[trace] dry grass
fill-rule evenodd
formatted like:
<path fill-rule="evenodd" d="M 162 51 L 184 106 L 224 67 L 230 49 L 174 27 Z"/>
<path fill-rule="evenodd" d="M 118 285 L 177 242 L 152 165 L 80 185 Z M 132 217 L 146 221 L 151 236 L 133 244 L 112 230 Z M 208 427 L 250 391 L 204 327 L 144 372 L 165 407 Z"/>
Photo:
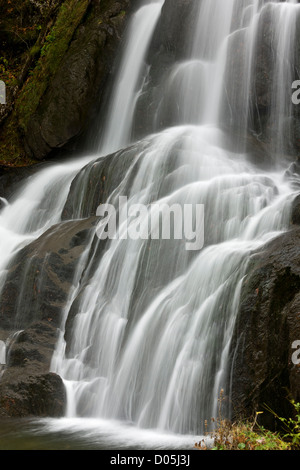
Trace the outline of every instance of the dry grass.
<path fill-rule="evenodd" d="M 289 433 L 282 436 L 277 433 L 272 432 L 257 424 L 257 417 L 262 412 L 257 412 L 253 421 L 231 423 L 229 420 L 223 418 L 221 414 L 223 397 L 223 391 L 221 391 L 219 402 L 219 415 L 216 419 L 212 419 L 215 425 L 215 430 L 211 432 L 207 432 L 205 438 L 201 441 L 195 444 L 196 449 L 201 450 L 287 450 L 300 449 L 300 444 L 299 440 L 295 439 L 295 434 Z M 294 424 L 293 429 L 297 428 L 300 418 L 298 415 L 295 421 L 290 419 L 288 420 Z"/>

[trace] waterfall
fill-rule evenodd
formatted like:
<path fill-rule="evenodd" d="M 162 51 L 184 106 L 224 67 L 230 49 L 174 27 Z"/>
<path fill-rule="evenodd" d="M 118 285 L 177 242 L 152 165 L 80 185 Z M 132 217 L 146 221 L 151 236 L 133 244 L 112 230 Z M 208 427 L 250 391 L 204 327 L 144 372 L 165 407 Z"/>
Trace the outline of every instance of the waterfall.
<path fill-rule="evenodd" d="M 143 428 L 182 434 L 204 433 L 204 422 L 216 416 L 220 389 L 230 398 L 230 373 L 229 352 L 233 330 L 238 313 L 241 288 L 251 256 L 267 242 L 288 228 L 291 206 L 296 193 L 284 175 L 288 159 L 282 152 L 290 136 L 292 70 L 289 63 L 294 52 L 294 34 L 300 6 L 297 1 L 223 0 L 203 0 L 196 5 L 197 17 L 184 58 L 177 60 L 162 74 L 152 121 L 152 132 L 139 140 L 133 139 L 137 105 L 151 83 L 151 57 L 148 53 L 165 3 L 161 1 L 143 4 L 133 16 L 107 111 L 106 125 L 100 136 L 98 152 L 80 160 L 49 166 L 27 181 L 1 213 L 1 230 L 6 243 L 1 260 L 1 286 L 5 281 L 7 264 L 19 249 L 37 238 L 54 224 L 60 222 L 63 209 L 70 196 L 69 190 L 72 182 L 74 219 L 84 217 L 82 199 L 89 199 L 89 175 L 106 170 L 120 174 L 116 186 L 110 187 L 105 204 L 117 208 L 119 224 L 113 238 L 103 241 L 104 225 L 100 223 L 79 261 L 66 307 L 62 313 L 61 331 L 51 368 L 64 379 L 68 399 L 66 416 L 119 420 Z M 243 139 L 251 126 L 257 105 L 253 85 L 259 61 L 257 55 L 262 27 L 266 18 L 271 21 L 272 41 L 275 57 L 267 120 L 270 124 L 274 158 L 267 171 L 251 161 Z M 204 232 L 204 243 L 196 250 L 188 250 L 187 245 L 192 239 L 151 237 L 149 226 L 155 211 L 165 207 L 197 207 L 205 208 L 200 229 Z M 232 79 L 237 40 L 243 44 L 243 53 L 239 58 L 239 88 Z M 138 226 L 143 228 L 143 236 L 139 236 L 135 218 L 127 214 L 139 206 Z M 172 112 L 173 125 L 160 127 L 161 117 Z M 238 141 L 237 147 L 228 140 L 228 129 Z M 72 316 L 72 335 L 66 335 L 67 324 Z M 127 205 L 119 206 L 121 198 L 126 198 Z M 229 398 L 227 413 L 231 414 Z M 290 93 L 283 89 L 286 82 Z"/>
<path fill-rule="evenodd" d="M 119 68 L 116 82 L 106 120 L 108 124 L 104 129 L 100 141 L 99 150 L 104 155 L 119 149 L 129 143 L 131 139 L 131 132 L 132 122 L 136 102 L 145 72 L 145 57 L 153 32 L 158 20 L 163 1 L 158 1 L 146 5 L 140 8 L 134 15 L 131 22 L 128 34 L 128 38 Z"/>
<path fill-rule="evenodd" d="M 235 155 L 225 150 L 222 132 L 219 127 L 223 83 L 230 54 L 229 42 L 232 35 L 232 17 L 238 6 L 236 1 L 220 2 L 201 1 L 195 42 L 186 62 L 176 63 L 167 81 L 170 99 L 178 98 L 182 111 L 181 124 L 147 137 L 147 145 L 137 143 L 134 147 L 132 161 L 119 187 L 113 190 L 107 201 L 117 206 L 119 197 L 126 194 L 129 205 L 141 203 L 147 206 L 154 202 L 172 204 L 202 203 L 206 209 L 205 226 L 206 247 L 190 257 L 181 243 L 150 240 L 113 239 L 91 276 L 89 266 L 79 287 L 80 301 L 76 303 L 77 312 L 71 343 L 66 354 L 64 338 L 53 363 L 54 369 L 65 378 L 72 406 L 67 410 L 70 416 L 96 416 L 124 420 L 145 427 L 165 429 L 181 433 L 199 431 L 205 419 L 215 416 L 219 391 L 226 387 L 228 350 L 238 307 L 239 292 L 250 254 L 270 238 L 287 226 L 291 194 L 287 184 L 279 174 L 259 174 L 247 161 L 244 155 Z M 258 20 L 258 2 L 247 2 L 252 9 L 247 19 L 250 31 Z M 248 57 L 253 58 L 254 40 L 248 32 L 251 41 Z M 252 66 L 248 62 L 245 66 L 245 76 Z M 151 216 L 147 212 L 142 224 Z M 213 37 L 208 31 L 218 31 Z"/>

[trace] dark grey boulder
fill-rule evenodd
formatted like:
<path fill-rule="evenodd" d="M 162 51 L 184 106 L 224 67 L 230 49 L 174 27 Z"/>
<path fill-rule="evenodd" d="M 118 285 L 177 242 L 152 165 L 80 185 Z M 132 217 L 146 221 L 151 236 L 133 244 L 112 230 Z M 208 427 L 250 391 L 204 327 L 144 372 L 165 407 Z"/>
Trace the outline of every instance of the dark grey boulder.
<path fill-rule="evenodd" d="M 50 372 L 51 361 L 58 337 L 58 329 L 61 324 L 63 309 L 67 302 L 79 258 L 88 244 L 97 220 L 97 217 L 87 219 L 65 222 L 51 228 L 38 239 L 21 250 L 16 256 L 10 267 L 3 291 L 0 312 L 0 339 L 7 344 L 6 364 L 1 366 L 0 395 L 0 416 L 18 417 L 31 416 L 63 416 L 65 407 L 65 391 L 62 378 Z"/>
<path fill-rule="evenodd" d="M 300 366 L 292 362 L 293 346 L 294 341 L 300 340 L 300 259 L 299 255 L 300 239 L 300 228 L 296 226 L 289 231 L 270 242 L 261 252 L 254 255 L 250 262 L 249 270 L 243 285 L 238 320 L 235 327 L 232 345 L 232 404 L 234 416 L 251 417 L 258 411 L 264 411 L 260 416 L 260 422 L 267 427 L 274 427 L 274 416 L 267 412 L 266 406 L 271 408 L 280 416 L 292 416 L 293 410 L 290 405 L 290 399 L 300 401 Z"/>

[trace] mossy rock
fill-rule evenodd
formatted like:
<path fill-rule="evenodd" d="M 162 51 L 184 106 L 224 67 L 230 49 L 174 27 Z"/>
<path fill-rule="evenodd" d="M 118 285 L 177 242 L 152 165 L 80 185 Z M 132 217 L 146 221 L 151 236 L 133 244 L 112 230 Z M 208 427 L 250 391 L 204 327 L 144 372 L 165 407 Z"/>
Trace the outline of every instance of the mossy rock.
<path fill-rule="evenodd" d="M 18 57 L 20 64 L 18 71 L 18 85 L 8 90 L 9 102 L 6 109 L 0 109 L 0 134 L 1 138 L 0 151 L 0 164 L 8 166 L 18 166 L 29 165 L 58 154 L 67 144 L 69 150 L 74 151 L 83 134 L 89 129 L 94 115 L 98 112 L 101 100 L 110 75 L 130 7 L 135 0 L 106 1 L 72 0 L 51 2 L 52 8 L 43 10 L 45 15 L 43 24 L 39 21 L 38 11 L 35 18 L 28 13 L 27 19 L 38 38 L 29 42 L 26 51 L 22 51 Z M 30 17 L 32 22 L 36 18 L 37 23 L 30 24 Z"/>

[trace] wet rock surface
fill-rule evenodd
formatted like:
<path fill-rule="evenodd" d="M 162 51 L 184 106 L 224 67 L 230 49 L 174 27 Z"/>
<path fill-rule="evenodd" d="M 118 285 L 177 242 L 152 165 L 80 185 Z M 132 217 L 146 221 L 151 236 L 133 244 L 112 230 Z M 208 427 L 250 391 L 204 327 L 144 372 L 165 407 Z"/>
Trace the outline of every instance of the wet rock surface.
<path fill-rule="evenodd" d="M 300 339 L 300 262 L 299 258 L 300 236 L 300 226 L 296 226 L 288 232 L 271 241 L 261 252 L 253 256 L 242 290 L 239 316 L 235 327 L 234 338 L 232 346 L 232 401 L 233 411 L 236 416 L 250 417 L 254 415 L 256 411 L 264 411 L 259 420 L 266 426 L 274 426 L 274 417 L 266 411 L 266 404 L 280 416 L 291 416 L 290 399 L 300 401 L 300 366 L 292 362 L 292 356 L 294 352 L 293 343 Z"/>
<path fill-rule="evenodd" d="M 54 154 L 62 148 L 66 151 L 75 150 L 83 134 L 88 132 L 103 97 L 104 90 L 111 73 L 126 23 L 127 15 L 132 3 L 128 0 L 121 0 L 117 2 L 110 2 L 103 13 L 102 3 L 97 1 L 90 4 L 88 17 L 78 28 L 59 69 L 51 83 L 36 112 L 32 117 L 27 127 L 25 138 L 27 149 L 36 159 L 41 160 Z"/>
<path fill-rule="evenodd" d="M 21 0 L 12 3 L 8 0 L 4 0 L 1 19 L 0 46 L 0 55 L 7 85 L 7 105 L 0 108 L 0 163 L 7 168 L 33 165 L 42 160 L 58 157 L 65 157 L 68 152 L 81 152 L 83 144 L 85 150 L 94 144 L 95 133 L 99 132 L 99 110 L 116 64 L 119 49 L 131 10 L 138 0 L 92 0 L 55 0 L 46 3 Z M 96 130 L 92 125 L 98 115 Z"/>
<path fill-rule="evenodd" d="M 21 250 L 17 255 L 9 270 L 2 297 L 0 317 L 0 339 L 7 344 L 6 364 L 1 366 L 0 395 L 0 416 L 16 417 L 31 416 L 60 416 L 64 414 L 65 400 L 65 389 L 60 377 L 50 372 L 50 364 L 58 337 L 58 330 L 62 319 L 61 315 L 70 291 L 78 259 L 84 250 L 97 219 L 96 217 L 77 221 L 72 221 L 53 227 L 34 242 Z"/>
<path fill-rule="evenodd" d="M 7 355 L 7 364 L 2 367 L 2 371 L 0 385 L 0 417 L 18 417 L 43 416 L 58 417 L 63 415 L 65 410 L 65 390 L 64 385 L 61 379 L 58 375 L 49 372 L 50 364 L 57 339 L 57 330 L 51 321 L 36 321 L 28 328 L 14 335 L 8 348 Z"/>

